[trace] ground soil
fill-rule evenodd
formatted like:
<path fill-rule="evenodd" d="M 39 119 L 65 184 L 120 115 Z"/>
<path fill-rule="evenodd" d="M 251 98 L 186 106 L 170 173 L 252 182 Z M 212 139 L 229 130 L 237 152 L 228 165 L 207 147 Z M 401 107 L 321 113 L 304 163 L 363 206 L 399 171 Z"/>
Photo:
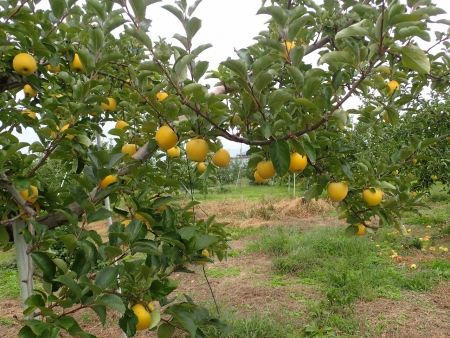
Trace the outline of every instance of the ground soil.
<path fill-rule="evenodd" d="M 257 313 L 270 313 L 301 314 L 291 318 L 300 329 L 312 319 L 307 316 L 305 301 L 299 301 L 298 297 L 315 301 L 325 300 L 315 285 L 301 285 L 292 281 L 287 277 L 283 279 L 283 283 L 272 284 L 273 274 L 270 257 L 261 252 L 246 252 L 249 243 L 258 240 L 258 233 L 229 242 L 231 249 L 242 253 L 225 261 L 208 264 L 205 269 L 208 276 L 210 270 L 227 270 L 239 271 L 236 274 L 218 278 L 212 276 L 208 277 L 216 299 L 221 309 L 233 308 L 240 317 Z M 430 293 L 404 292 L 402 300 L 397 300 L 379 298 L 369 302 L 356 303 L 353 308 L 355 319 L 360 323 L 358 337 L 401 338 L 450 338 L 450 283 L 442 283 Z M 230 222 L 229 227 L 239 227 L 243 228 L 279 225 L 291 225 L 300 226 L 299 230 L 305 230 L 309 228 L 338 223 L 338 219 L 328 217 L 330 204 L 320 201 L 313 205 L 305 205 L 301 198 L 296 201 L 285 201 L 293 207 L 291 211 L 279 202 L 275 203 L 269 208 L 273 215 L 257 212 L 261 207 L 260 202 L 235 203 L 231 202 L 210 202 L 201 204 L 208 215 L 216 213 L 219 220 Z M 180 282 L 176 294 L 186 293 L 214 310 L 211 294 L 201 266 L 190 266 L 197 274 L 178 274 L 173 277 Z M 83 328 L 92 334 L 106 338 L 121 337 L 121 332 L 117 324 L 119 313 L 110 312 L 107 327 L 102 327 L 93 311 L 78 312 L 75 317 Z M 19 299 L 7 299 L 0 302 L 0 317 L 12 319 L 12 324 L 0 324 L 1 336 L 5 338 L 16 337 L 21 326 L 20 321 L 22 313 Z M 157 337 L 154 332 L 139 332 L 135 337 Z M 91 225 L 98 231 L 106 230 L 103 223 Z M 373 335 L 373 328 L 378 328 L 377 335 Z M 197 213 L 202 214 L 202 210 L 196 209 Z M 302 212 L 296 210 L 303 207 Z M 185 337 L 180 334 L 175 337 Z"/>

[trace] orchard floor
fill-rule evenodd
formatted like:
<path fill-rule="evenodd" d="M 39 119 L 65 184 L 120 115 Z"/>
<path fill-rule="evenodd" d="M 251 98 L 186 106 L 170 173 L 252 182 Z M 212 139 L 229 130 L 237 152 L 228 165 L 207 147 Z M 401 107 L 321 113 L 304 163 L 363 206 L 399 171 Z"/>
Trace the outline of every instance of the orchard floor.
<path fill-rule="evenodd" d="M 298 231 L 305 232 L 318 227 L 324 227 L 334 224 L 342 225 L 342 232 L 346 225 L 331 214 L 333 210 L 325 200 L 306 205 L 301 199 L 274 202 L 203 202 L 202 206 L 207 214 L 216 213 L 219 221 L 228 221 L 232 240 L 230 242 L 231 250 L 229 260 L 206 265 L 205 269 L 224 321 L 231 316 L 242 318 L 270 318 L 280 325 L 286 325 L 291 333 L 284 337 L 320 337 L 311 333 L 305 333 L 305 328 L 319 316 L 311 310 L 311 305 L 328 302 L 322 290 L 314 283 L 299 283 L 295 276 L 276 274 L 272 264 L 272 257 L 260 250 L 251 249 L 253 244 L 259 241 L 261 232 L 270 227 L 279 225 L 298 228 Z M 438 283 L 430 292 L 403 291 L 400 299 L 378 298 L 371 301 L 359 301 L 353 304 L 351 310 L 352 323 L 357 323 L 354 335 L 334 329 L 332 334 L 322 336 L 395 338 L 446 338 L 450 337 L 450 281 Z M 177 274 L 173 277 L 180 282 L 177 294 L 185 293 L 206 306 L 212 313 L 216 310 L 201 266 L 191 265 L 196 274 Z M 117 323 L 119 317 L 117 313 L 110 313 L 106 327 L 102 327 L 96 315 L 90 309 L 76 315 L 79 324 L 89 332 L 99 337 L 113 338 L 122 336 Z M 19 299 L 10 299 L 0 301 L 0 322 L 1 338 L 17 337 L 20 326 L 21 311 Z M 424 252 L 417 252 L 408 257 L 403 255 L 403 263 L 428 258 Z M 343 307 L 327 315 L 348 317 L 350 309 Z M 156 332 L 139 332 L 135 337 L 157 337 Z M 104 229 L 106 224 L 95 224 L 96 230 Z M 186 337 L 179 332 L 174 337 Z M 197 209 L 198 215 L 204 214 L 202 210 Z M 441 259 L 449 260 L 450 254 Z M 238 337 L 247 337 L 241 333 Z M 371 236 L 366 236 L 369 242 Z M 325 311 L 323 305 L 320 311 Z"/>

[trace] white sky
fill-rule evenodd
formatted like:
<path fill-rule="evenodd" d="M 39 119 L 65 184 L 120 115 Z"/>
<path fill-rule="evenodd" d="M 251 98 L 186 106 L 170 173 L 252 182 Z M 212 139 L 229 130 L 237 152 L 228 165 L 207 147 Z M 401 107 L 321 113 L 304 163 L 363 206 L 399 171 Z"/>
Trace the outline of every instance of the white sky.
<path fill-rule="evenodd" d="M 211 43 L 213 47 L 204 51 L 198 59 L 210 62 L 210 69 L 217 69 L 218 65 L 228 57 L 237 58 L 234 51 L 248 46 L 254 43 L 253 39 L 260 31 L 265 29 L 265 21 L 269 19 L 269 15 L 255 15 L 261 4 L 261 0 L 228 0 L 224 1 L 214 0 L 204 0 L 197 8 L 193 15 L 202 20 L 202 27 L 194 38 L 194 47 L 207 43 Z M 150 30 L 150 35 L 153 40 L 158 40 L 158 36 L 165 37 L 167 42 L 175 44 L 180 43 L 171 37 L 177 32 L 183 32 L 181 24 L 172 14 L 160 6 L 167 4 L 173 4 L 173 0 L 164 0 L 148 7 L 147 17 L 153 20 Z M 27 130 L 21 135 L 16 135 L 23 141 L 31 143 L 38 140 L 33 131 Z M 224 146 L 233 155 L 238 152 L 241 145 L 224 140 Z M 433 3 L 450 13 L 450 5 L 450 0 L 434 0 Z M 105 125 L 105 135 L 113 126 L 113 122 Z M 419 39 L 415 39 L 420 43 L 422 48 L 427 48 L 428 44 Z M 450 14 L 445 14 L 437 18 L 450 19 Z M 212 85 L 217 81 L 211 80 L 207 82 Z M 431 38 L 434 39 L 434 35 L 430 31 Z M 188 0 L 191 5 L 194 0 Z M 315 56 L 310 56 L 313 61 Z M 44 0 L 41 4 L 48 2 Z M 248 148 L 243 147 L 244 151 Z M 269 5 L 270 1 L 265 4 Z"/>

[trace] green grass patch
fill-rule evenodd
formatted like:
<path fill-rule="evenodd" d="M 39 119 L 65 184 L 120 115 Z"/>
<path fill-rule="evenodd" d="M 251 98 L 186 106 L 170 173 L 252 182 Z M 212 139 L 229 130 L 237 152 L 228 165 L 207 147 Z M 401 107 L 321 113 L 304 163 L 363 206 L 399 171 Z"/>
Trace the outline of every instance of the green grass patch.
<path fill-rule="evenodd" d="M 409 217 L 404 219 L 404 223 L 406 224 L 415 225 L 422 225 L 426 226 L 431 225 L 431 226 L 436 225 L 440 225 L 445 223 L 447 219 L 443 217 L 438 217 L 418 216 L 412 216 L 414 217 Z"/>
<path fill-rule="evenodd" d="M 206 272 L 208 277 L 219 278 L 236 276 L 240 275 L 241 272 L 239 268 L 220 268 L 216 269 L 208 269 Z"/>
<path fill-rule="evenodd" d="M 228 231 L 230 236 L 229 239 L 232 240 L 236 240 L 245 237 L 253 235 L 260 232 L 262 228 L 229 228 Z"/>
<path fill-rule="evenodd" d="M 16 298 L 20 296 L 20 290 L 18 276 L 17 271 L 11 270 L 0 270 L 0 278 L 1 282 L 0 285 L 0 300 L 11 298 Z"/>
<path fill-rule="evenodd" d="M 221 321 L 227 324 L 231 329 L 231 335 L 226 335 L 213 326 L 205 330 L 206 336 L 220 338 L 269 338 L 280 337 L 293 338 L 302 337 L 301 333 L 290 324 L 285 322 L 275 314 L 271 313 L 256 313 L 252 315 L 240 315 L 238 310 L 232 308 L 225 311 L 222 309 L 220 317 Z"/>
<path fill-rule="evenodd" d="M 0 300 L 11 298 L 16 298 L 20 296 L 20 290 L 18 278 L 17 267 L 14 250 L 10 250 L 0 254 Z"/>
<path fill-rule="evenodd" d="M 203 194 L 198 191 L 194 191 L 195 198 L 200 201 L 236 200 L 242 199 L 256 201 L 264 199 L 279 199 L 293 197 L 293 192 L 292 185 L 289 193 L 287 185 L 274 185 L 273 187 L 270 185 L 244 185 L 236 189 L 235 185 L 226 185 L 222 191 L 212 189 L 208 191 L 208 194 Z M 296 195 L 298 197 L 303 195 L 303 193 L 300 189 L 300 186 L 297 186 Z"/>
<path fill-rule="evenodd" d="M 427 291 L 441 281 L 450 279 L 449 274 L 445 273 L 446 266 L 421 265 L 420 269 L 413 271 L 401 265 L 394 264 L 388 255 L 378 255 L 379 249 L 365 237 L 344 237 L 342 227 L 331 226 L 312 229 L 303 233 L 297 228 L 278 227 L 265 230 L 257 244 L 253 244 L 253 249 L 258 249 L 273 255 L 272 264 L 277 274 L 287 274 L 294 275 L 302 280 L 311 280 L 323 290 L 330 304 L 343 305 L 349 305 L 356 300 L 372 300 L 378 297 L 386 297 L 394 299 L 401 299 L 401 290 Z"/>
<path fill-rule="evenodd" d="M 13 323 L 13 321 L 9 318 L 4 316 L 0 316 L 0 325 L 12 325 Z"/>

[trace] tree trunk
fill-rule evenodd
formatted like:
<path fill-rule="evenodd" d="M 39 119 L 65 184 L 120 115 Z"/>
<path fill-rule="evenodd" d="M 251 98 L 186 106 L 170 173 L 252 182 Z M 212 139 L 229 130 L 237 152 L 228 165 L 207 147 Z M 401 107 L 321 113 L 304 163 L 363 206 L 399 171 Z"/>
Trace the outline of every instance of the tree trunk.
<path fill-rule="evenodd" d="M 26 222 L 22 220 L 15 220 L 13 228 L 15 249 L 19 280 L 21 300 L 22 300 L 23 310 L 26 310 L 27 306 L 25 304 L 26 299 L 31 295 L 34 287 L 33 278 L 33 272 L 34 268 L 32 260 L 30 255 L 28 251 L 32 243 L 27 244 L 21 231 L 21 230 L 26 228 Z M 33 319 L 35 315 L 32 314 L 27 317 L 27 319 Z"/>

